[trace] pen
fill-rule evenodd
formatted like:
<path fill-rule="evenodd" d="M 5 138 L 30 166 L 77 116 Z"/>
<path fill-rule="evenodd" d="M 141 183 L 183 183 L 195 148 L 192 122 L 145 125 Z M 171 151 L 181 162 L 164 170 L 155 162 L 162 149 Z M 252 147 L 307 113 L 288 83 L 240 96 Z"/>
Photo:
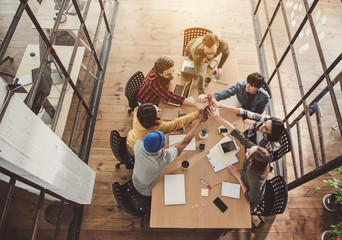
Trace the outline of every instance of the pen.
<path fill-rule="evenodd" d="M 208 184 L 202 179 L 200 179 L 201 182 L 210 189 L 211 189 L 211 186 Z"/>

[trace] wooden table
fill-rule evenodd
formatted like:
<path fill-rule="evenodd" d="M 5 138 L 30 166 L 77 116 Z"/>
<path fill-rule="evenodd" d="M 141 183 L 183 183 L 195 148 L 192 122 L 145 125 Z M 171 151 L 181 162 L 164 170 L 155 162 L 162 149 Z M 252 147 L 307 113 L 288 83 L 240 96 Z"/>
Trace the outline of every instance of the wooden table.
<path fill-rule="evenodd" d="M 206 156 L 207 152 L 224 136 L 218 133 L 218 128 L 220 124 L 213 120 L 209 120 L 204 124 L 208 129 L 209 135 L 207 139 L 202 140 L 196 134 L 196 151 L 185 151 L 170 165 L 163 172 L 152 191 L 152 201 L 150 223 L 151 228 L 251 228 L 250 204 L 244 197 L 242 189 L 240 192 L 240 199 L 235 199 L 221 196 L 220 193 L 222 180 L 232 183 L 238 183 L 238 181 L 225 169 L 216 173 L 213 170 Z M 185 178 L 186 200 L 186 204 L 169 206 L 164 205 L 164 174 L 184 174 Z M 224 66 L 223 73 L 224 81 L 228 82 L 231 87 L 238 79 L 237 64 L 236 60 L 229 58 Z M 221 116 L 235 124 L 241 129 L 242 127 L 242 122 L 241 118 L 226 111 L 221 111 Z M 214 93 L 228 87 L 228 86 L 212 82 L 205 91 Z M 213 200 L 219 196 L 229 208 L 223 213 L 214 205 Z M 213 187 L 209 192 L 209 197 L 201 196 L 201 189 L 206 188 L 200 181 L 201 178 Z M 170 56 L 175 62 L 175 66 L 177 73 L 181 68 L 184 57 L 176 56 Z M 241 144 L 237 142 L 241 149 L 237 156 L 240 161 L 234 165 L 241 168 L 244 157 L 244 148 Z M 183 170 L 180 164 L 183 160 L 188 160 L 190 163 L 189 169 Z M 197 87 L 193 87 L 191 96 L 197 99 Z M 197 149 L 200 143 L 205 143 L 205 150 L 201 152 Z M 159 104 L 163 111 L 174 107 L 163 104 Z M 181 112 L 189 112 L 194 110 L 186 107 L 181 107 Z M 184 81 L 181 76 L 177 76 L 174 81 Z"/>
<path fill-rule="evenodd" d="M 31 70 L 40 66 L 39 45 L 32 45 L 28 44 L 23 57 L 19 66 L 16 76 L 19 78 L 27 75 L 31 75 Z M 70 85 L 69 85 L 65 94 L 64 100 L 55 131 L 55 134 L 61 138 L 62 138 L 70 107 L 72 99 L 73 94 L 73 90 Z M 76 85 L 77 80 L 85 49 L 84 47 L 79 47 L 77 51 L 72 70 L 70 76 L 75 85 Z M 69 63 L 71 56 L 73 48 L 72 46 L 53 46 L 61 61 L 66 69 Z M 53 106 L 57 106 L 58 100 L 60 96 L 60 92 L 62 89 L 63 83 L 59 83 L 52 86 L 50 94 L 47 98 Z M 32 83 L 24 86 L 24 87 L 28 93 L 32 85 Z M 19 95 L 23 100 L 26 96 L 26 94 L 19 93 Z M 54 64 L 50 64 L 53 71 L 54 69 Z M 35 56 L 31 57 L 30 53 L 35 53 Z M 42 113 L 39 114 L 42 115 Z"/>

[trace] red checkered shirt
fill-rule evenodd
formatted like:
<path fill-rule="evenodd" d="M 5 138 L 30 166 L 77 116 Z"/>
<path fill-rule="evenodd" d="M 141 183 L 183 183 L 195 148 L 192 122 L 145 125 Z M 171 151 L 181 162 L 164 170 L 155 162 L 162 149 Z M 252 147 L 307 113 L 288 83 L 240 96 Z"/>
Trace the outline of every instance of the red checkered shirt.
<path fill-rule="evenodd" d="M 159 76 L 156 72 L 154 67 L 153 67 L 144 80 L 142 84 L 139 92 L 137 96 L 137 99 L 141 104 L 146 103 L 152 103 L 156 105 L 158 105 L 158 104 L 161 99 L 161 98 L 166 100 L 167 101 L 172 103 L 181 104 L 185 101 L 185 97 L 175 94 L 169 91 L 168 90 L 169 85 L 169 81 L 166 81 Z"/>

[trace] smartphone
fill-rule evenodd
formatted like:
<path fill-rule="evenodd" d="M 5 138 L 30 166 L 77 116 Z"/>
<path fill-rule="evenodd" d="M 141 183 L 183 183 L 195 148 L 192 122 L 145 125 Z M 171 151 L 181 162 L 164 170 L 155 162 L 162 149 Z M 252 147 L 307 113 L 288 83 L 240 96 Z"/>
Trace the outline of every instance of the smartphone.
<path fill-rule="evenodd" d="M 221 143 L 221 149 L 223 153 L 227 153 L 231 151 L 236 149 L 235 143 L 232 141 L 227 142 Z"/>
<path fill-rule="evenodd" d="M 216 65 L 218 62 L 216 59 L 213 59 L 211 63 L 210 62 L 209 66 L 212 70 Z"/>
<path fill-rule="evenodd" d="M 218 197 L 212 202 L 223 212 L 225 212 L 228 208 L 228 206 Z"/>
<path fill-rule="evenodd" d="M 226 128 L 219 128 L 219 133 L 228 133 L 228 129 Z"/>

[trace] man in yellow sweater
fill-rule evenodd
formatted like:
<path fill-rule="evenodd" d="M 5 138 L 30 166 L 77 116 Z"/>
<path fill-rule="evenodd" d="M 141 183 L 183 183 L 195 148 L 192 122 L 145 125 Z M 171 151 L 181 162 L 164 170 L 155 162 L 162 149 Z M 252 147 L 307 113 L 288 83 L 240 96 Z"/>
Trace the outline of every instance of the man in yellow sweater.
<path fill-rule="evenodd" d="M 134 156 L 134 146 L 137 140 L 142 139 L 150 132 L 155 131 L 160 131 L 167 134 L 176 130 L 184 127 L 193 121 L 198 118 L 199 112 L 197 111 L 175 119 L 172 121 L 162 121 L 160 118 L 161 114 L 161 110 L 155 105 L 151 103 L 145 103 L 140 106 L 135 108 L 134 112 L 133 121 L 133 129 L 128 133 L 127 140 L 127 148 L 130 155 Z"/>

